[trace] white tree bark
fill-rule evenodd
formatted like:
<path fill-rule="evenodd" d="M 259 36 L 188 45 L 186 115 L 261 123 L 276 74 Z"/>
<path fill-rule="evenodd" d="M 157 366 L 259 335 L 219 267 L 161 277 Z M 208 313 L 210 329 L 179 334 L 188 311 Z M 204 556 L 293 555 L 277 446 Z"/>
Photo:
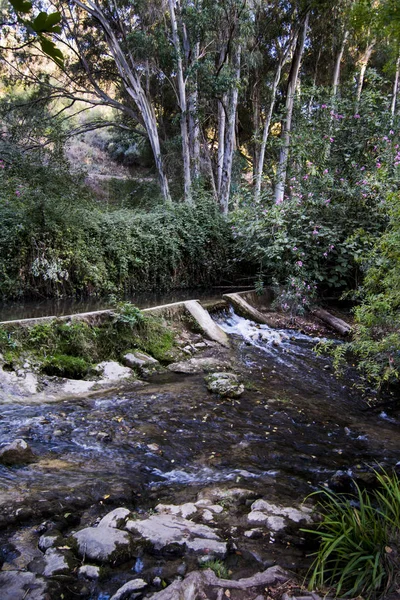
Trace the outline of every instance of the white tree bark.
<path fill-rule="evenodd" d="M 282 142 L 277 173 L 277 180 L 275 190 L 275 203 L 283 202 L 288 160 L 289 156 L 292 118 L 294 102 L 294 98 L 296 91 L 298 77 L 308 29 L 309 13 L 307 13 L 305 17 L 295 52 L 293 57 L 291 71 L 289 77 L 286 101 L 286 117 L 283 128 Z"/>
<path fill-rule="evenodd" d="M 392 117 L 394 117 L 395 116 L 398 91 L 399 86 L 400 70 L 400 53 L 396 62 L 396 69 L 394 83 L 393 87 L 393 91 L 391 103 L 391 109 L 390 107 Z"/>
<path fill-rule="evenodd" d="M 218 142 L 217 165 L 217 189 L 219 195 L 221 188 L 222 175 L 224 159 L 225 141 L 226 117 L 227 94 L 224 94 L 222 100 L 218 100 Z"/>
<path fill-rule="evenodd" d="M 270 126 L 276 99 L 277 90 L 280 82 L 282 69 L 290 53 L 297 41 L 297 35 L 296 35 L 285 51 L 280 56 L 275 75 L 271 91 L 271 96 L 270 101 L 266 115 L 263 130 L 263 135 L 258 158 L 258 162 L 256 168 L 254 198 L 255 202 L 259 201 L 261 189 L 262 176 L 265 158 L 265 154 L 269 133 Z"/>
<path fill-rule="evenodd" d="M 338 89 L 340 77 L 340 72 L 341 64 L 345 48 L 349 34 L 349 30 L 346 29 L 343 36 L 341 45 L 335 61 L 333 77 L 332 86 L 332 96 L 335 97 L 337 96 Z"/>
<path fill-rule="evenodd" d="M 365 51 L 360 61 L 360 71 L 357 84 L 356 98 L 356 102 L 359 103 L 361 98 L 361 96 L 365 75 L 366 70 L 374 48 L 376 41 L 374 38 L 367 46 Z"/>
<path fill-rule="evenodd" d="M 235 138 L 236 120 L 238 97 L 241 68 L 241 47 L 239 44 L 234 52 L 232 61 L 234 68 L 234 81 L 232 89 L 229 95 L 228 118 L 225 134 L 224 152 L 221 179 L 219 199 L 222 212 L 226 215 L 228 212 L 228 207 L 231 183 L 233 157 L 235 145 Z"/>
<path fill-rule="evenodd" d="M 104 32 L 108 47 L 118 70 L 127 92 L 134 102 L 138 109 L 148 136 L 153 153 L 159 181 L 160 188 L 165 201 L 171 201 L 169 190 L 168 181 L 165 172 L 161 152 L 156 117 L 153 105 L 147 96 L 140 80 L 139 76 L 131 66 L 107 18 L 99 6 L 90 0 L 86 3 L 79 0 L 74 0 L 74 3 L 97 20 L 100 24 Z"/>
<path fill-rule="evenodd" d="M 178 33 L 176 15 L 175 11 L 174 0 L 169 0 L 169 6 L 173 44 L 175 49 L 177 65 L 177 76 L 179 100 L 181 115 L 180 120 L 182 144 L 183 171 L 184 173 L 184 197 L 186 202 L 192 204 L 192 190 L 190 164 L 190 157 L 189 140 L 187 118 L 187 107 L 186 88 L 183 71 L 182 55 Z"/>

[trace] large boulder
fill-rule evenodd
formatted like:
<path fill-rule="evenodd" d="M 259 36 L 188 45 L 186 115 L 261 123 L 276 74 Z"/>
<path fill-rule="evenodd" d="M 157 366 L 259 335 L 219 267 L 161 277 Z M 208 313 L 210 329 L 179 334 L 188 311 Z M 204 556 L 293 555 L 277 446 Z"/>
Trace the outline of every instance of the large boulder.
<path fill-rule="evenodd" d="M 144 541 L 152 546 L 155 551 L 168 551 L 174 548 L 180 548 L 182 552 L 186 549 L 200 555 L 215 556 L 223 558 L 226 554 L 227 550 L 227 544 L 221 540 L 215 531 L 206 525 L 197 524 L 189 520 L 168 513 L 156 514 L 144 520 L 129 520 L 125 527 L 131 532 L 141 537 Z"/>
<path fill-rule="evenodd" d="M 208 389 L 213 393 L 215 393 L 222 397 L 237 398 L 241 396 L 244 391 L 244 387 L 237 377 L 234 373 L 221 372 L 217 372 L 209 375 L 206 379 Z"/>
<path fill-rule="evenodd" d="M 126 366 L 130 368 L 138 368 L 140 369 L 144 367 L 153 367 L 159 364 L 159 361 L 144 352 L 134 351 L 135 352 L 128 353 L 123 356 L 123 361 Z"/>
<path fill-rule="evenodd" d="M 126 561 L 132 556 L 133 550 L 133 545 L 131 536 L 126 532 L 121 531 L 112 527 L 104 526 L 106 527 L 89 527 L 72 534 L 73 539 L 77 544 L 78 555 L 87 559 L 99 562 L 119 564 Z"/>
<path fill-rule="evenodd" d="M 0 448 L 0 463 L 9 466 L 31 463 L 35 460 L 35 456 L 32 450 L 25 440 L 21 439 L 17 439 L 10 443 L 5 445 Z"/>

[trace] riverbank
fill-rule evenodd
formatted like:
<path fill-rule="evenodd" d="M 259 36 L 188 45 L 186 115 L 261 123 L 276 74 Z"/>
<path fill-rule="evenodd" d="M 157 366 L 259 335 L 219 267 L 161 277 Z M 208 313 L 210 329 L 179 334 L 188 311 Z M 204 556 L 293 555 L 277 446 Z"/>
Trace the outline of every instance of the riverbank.
<path fill-rule="evenodd" d="M 0 424 L 0 443 L 4 445 L 22 438 L 31 451 L 19 462 L 0 464 L 0 537 L 3 549 L 0 577 L 4 599 L 20 600 L 29 588 L 33 598 L 58 600 L 79 597 L 91 600 L 139 597 L 175 598 L 186 586 L 195 585 L 211 596 L 253 600 L 258 597 L 281 600 L 305 594 L 300 585 L 310 563 L 308 555 L 313 545 L 300 529 L 313 523 L 312 503 L 302 500 L 321 485 L 350 485 L 349 472 L 360 481 L 377 461 L 388 466 L 396 464 L 399 448 L 397 422 L 366 413 L 361 399 L 351 387 L 351 381 L 336 381 L 329 359 L 314 356 L 312 350 L 317 338 L 293 330 L 268 328 L 223 310 L 214 315 L 215 323 L 230 336 L 228 348 L 189 328 L 190 322 L 175 320 L 174 339 L 180 354 L 133 380 L 128 380 L 116 391 L 103 391 L 90 397 L 71 397 L 56 403 L 13 402 L 3 406 Z M 290 574 L 263 584 L 261 574 L 276 563 Z M 218 582 L 199 567 L 209 561 L 218 575 Z M 256 576 L 258 583 L 246 587 L 243 579 Z"/>

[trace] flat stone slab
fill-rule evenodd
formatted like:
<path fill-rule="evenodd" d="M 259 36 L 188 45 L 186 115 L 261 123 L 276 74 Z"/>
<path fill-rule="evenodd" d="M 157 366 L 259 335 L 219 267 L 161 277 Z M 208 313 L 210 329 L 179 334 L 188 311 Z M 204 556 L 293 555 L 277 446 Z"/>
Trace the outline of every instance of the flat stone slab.
<path fill-rule="evenodd" d="M 44 579 L 38 576 L 33 573 L 21 571 L 4 571 L 0 573 L 0 588 L 1 600 L 22 600 L 26 599 L 33 600 L 45 600 L 49 597 L 46 592 L 46 583 Z"/>
<path fill-rule="evenodd" d="M 288 525 L 288 521 L 293 521 L 298 523 L 304 521 L 308 523 L 313 522 L 310 513 L 313 511 L 309 508 L 304 506 L 299 509 L 294 507 L 286 507 L 277 505 L 269 502 L 263 499 L 259 499 L 252 503 L 251 507 L 251 511 L 247 516 L 249 523 L 266 525 L 271 531 L 278 531 L 283 529 Z"/>
<path fill-rule="evenodd" d="M 79 531 L 71 536 L 78 543 L 78 552 L 79 556 L 92 560 L 100 562 L 106 562 L 120 563 L 130 558 L 132 554 L 132 540 L 129 534 L 114 528 L 105 526 L 107 527 L 90 527 Z"/>
<path fill-rule="evenodd" d="M 224 557 L 227 551 L 227 546 L 225 542 L 222 542 L 216 532 L 211 528 L 206 525 L 196 524 L 189 520 L 169 514 L 162 514 L 158 515 L 154 515 L 143 521 L 135 520 L 131 520 L 127 522 L 126 527 L 130 532 L 138 534 L 145 540 L 151 543 L 155 550 L 162 550 L 173 544 L 184 546 L 198 554 L 209 554 Z"/>
<path fill-rule="evenodd" d="M 209 313 L 201 305 L 197 300 L 191 300 L 184 303 L 186 309 L 196 321 L 204 335 L 209 339 L 217 342 L 223 346 L 229 348 L 230 344 L 228 336 L 212 319 Z"/>

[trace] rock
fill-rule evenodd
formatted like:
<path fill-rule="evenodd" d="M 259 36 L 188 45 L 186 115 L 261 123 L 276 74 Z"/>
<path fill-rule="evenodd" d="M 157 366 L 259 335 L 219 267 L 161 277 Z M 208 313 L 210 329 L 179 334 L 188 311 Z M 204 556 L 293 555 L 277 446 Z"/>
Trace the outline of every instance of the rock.
<path fill-rule="evenodd" d="M 234 373 L 217 372 L 211 374 L 206 378 L 207 386 L 210 391 L 223 397 L 236 398 L 242 395 L 244 391 L 244 385 L 240 383 L 238 378 Z"/>
<path fill-rule="evenodd" d="M 109 600 L 124 600 L 131 597 L 130 596 L 132 593 L 137 592 L 145 588 L 148 584 L 142 579 L 134 579 L 126 583 L 120 588 L 117 591 Z"/>
<path fill-rule="evenodd" d="M 192 374 L 205 372 L 228 367 L 232 366 L 228 363 L 216 358 L 211 357 L 209 358 L 192 358 L 188 360 L 180 362 L 174 363 L 168 365 L 168 369 L 173 372 L 180 373 Z"/>
<path fill-rule="evenodd" d="M 189 517 L 193 514 L 197 513 L 197 507 L 192 503 L 186 503 L 182 505 L 168 505 L 160 504 L 156 506 L 156 511 L 159 513 L 164 513 L 176 515 L 185 518 Z"/>
<path fill-rule="evenodd" d="M 97 432 L 96 437 L 97 440 L 100 441 L 109 441 L 112 439 L 110 434 L 108 432 L 100 431 L 101 432 Z"/>
<path fill-rule="evenodd" d="M 143 352 L 136 351 L 134 352 L 125 354 L 123 357 L 123 362 L 126 367 L 133 368 L 139 368 L 144 367 L 155 366 L 159 364 L 159 361 L 147 354 Z"/>
<path fill-rule="evenodd" d="M 100 574 L 100 567 L 92 565 L 82 565 L 78 570 L 78 575 L 92 580 L 98 579 Z"/>
<path fill-rule="evenodd" d="M 199 343 L 195 343 L 194 346 L 197 349 L 203 349 L 207 348 L 207 344 L 204 342 L 197 342 Z"/>
<path fill-rule="evenodd" d="M 250 530 L 246 530 L 244 533 L 244 536 L 248 538 L 255 539 L 259 538 L 261 537 L 263 533 L 263 529 L 259 528 L 254 528 Z"/>
<path fill-rule="evenodd" d="M 186 519 L 168 514 L 162 514 L 158 515 L 154 515 L 143 521 L 131 520 L 127 522 L 126 527 L 128 530 L 139 535 L 145 540 L 151 543 L 155 550 L 168 550 L 168 546 L 181 546 L 183 550 L 185 546 L 197 554 L 204 554 L 222 557 L 226 555 L 227 547 L 226 543 L 222 542 L 214 530 L 205 525 L 196 524 Z"/>
<path fill-rule="evenodd" d="M 191 300 L 184 303 L 186 309 L 196 322 L 203 334 L 209 339 L 217 342 L 223 346 L 229 348 L 230 344 L 228 336 L 213 320 L 208 312 L 201 305 L 197 300 Z"/>
<path fill-rule="evenodd" d="M 0 463 L 8 466 L 31 463 L 35 460 L 35 456 L 32 450 L 25 440 L 21 439 L 16 439 L 11 443 L 4 446 L 0 448 Z"/>
<path fill-rule="evenodd" d="M 248 514 L 248 521 L 251 523 L 257 523 L 262 524 L 266 523 L 268 516 L 262 512 L 254 510 Z"/>
<path fill-rule="evenodd" d="M 22 600 L 26 599 L 33 600 L 47 600 L 48 596 L 46 592 L 46 583 L 44 579 L 30 572 L 18 571 L 2 571 L 0 574 L 0 578 L 1 600 Z"/>
<path fill-rule="evenodd" d="M 299 522 L 303 521 L 310 522 L 312 521 L 310 514 L 313 510 L 303 505 L 300 509 L 292 507 L 285 507 L 276 505 L 262 499 L 258 499 L 260 500 L 255 501 L 251 506 L 252 511 L 260 511 L 269 515 L 282 516 L 295 522 Z"/>
<path fill-rule="evenodd" d="M 132 372 L 130 368 L 122 366 L 118 362 L 114 361 L 104 361 L 96 365 L 96 370 L 100 373 L 102 377 L 102 381 L 116 381 L 127 378 L 132 376 Z"/>
<path fill-rule="evenodd" d="M 53 547 L 57 545 L 61 545 L 62 540 L 61 533 L 56 530 L 44 534 L 39 538 L 38 545 L 39 549 L 44 552 L 48 549 Z"/>
<path fill-rule="evenodd" d="M 210 510 L 206 509 L 202 512 L 202 518 L 206 521 L 210 522 L 213 521 L 213 514 Z"/>
<path fill-rule="evenodd" d="M 123 529 L 127 521 L 131 515 L 131 513 L 127 508 L 119 507 L 110 512 L 102 518 L 100 522 L 98 523 L 98 527 L 108 527 L 117 528 Z"/>
<path fill-rule="evenodd" d="M 257 587 L 259 591 L 264 593 L 266 586 L 275 586 L 280 583 L 288 581 L 291 577 L 283 571 L 280 567 L 272 567 L 263 572 L 257 573 L 252 577 L 235 580 L 219 579 L 212 570 L 208 569 L 200 571 L 193 571 L 187 575 L 183 581 L 176 581 L 163 590 L 150 595 L 149 600 L 180 600 L 183 598 L 227 598 L 231 597 L 225 593 L 229 590 L 238 590 L 236 598 L 244 597 L 249 598 L 247 590 L 251 590 L 254 594 L 249 597 L 255 598 L 257 593 Z M 261 598 L 265 597 L 262 593 Z"/>
<path fill-rule="evenodd" d="M 88 527 L 73 534 L 72 537 L 78 544 L 78 555 L 93 561 L 106 562 L 121 563 L 129 559 L 132 555 L 132 540 L 128 533 L 119 530 L 112 527 Z"/>
<path fill-rule="evenodd" d="M 54 548 L 50 548 L 46 550 L 44 557 L 45 565 L 43 575 L 47 577 L 51 577 L 55 575 L 67 574 L 71 571 L 70 564 L 71 560 L 68 560 L 66 555 L 60 551 Z"/>

